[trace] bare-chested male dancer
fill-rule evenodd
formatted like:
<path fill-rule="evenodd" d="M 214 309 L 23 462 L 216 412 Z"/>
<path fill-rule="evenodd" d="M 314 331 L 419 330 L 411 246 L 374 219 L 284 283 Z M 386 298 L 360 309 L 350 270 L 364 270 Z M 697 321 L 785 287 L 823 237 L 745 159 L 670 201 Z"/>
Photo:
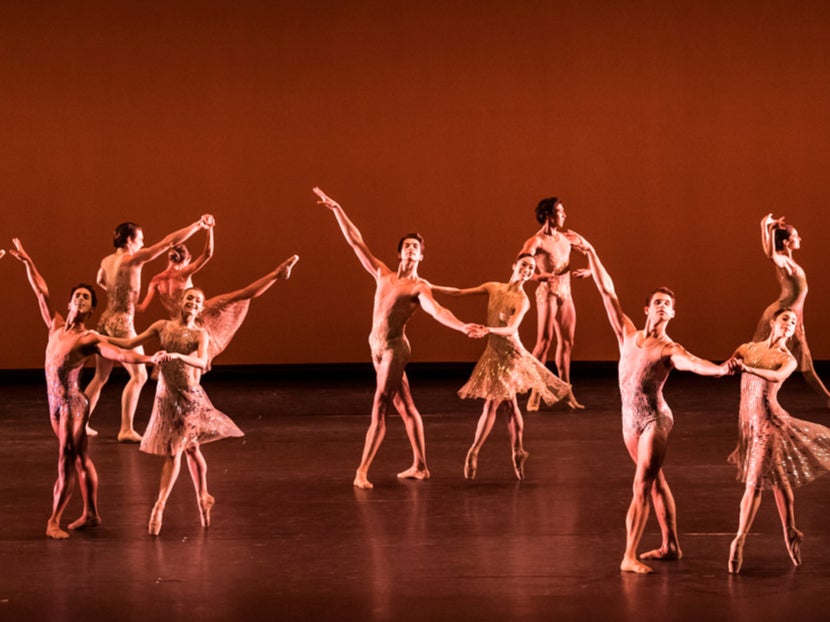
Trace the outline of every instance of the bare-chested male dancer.
<path fill-rule="evenodd" d="M 429 284 L 418 276 L 417 268 L 423 257 L 423 240 L 420 235 L 413 233 L 405 235 L 398 244 L 399 264 L 397 270 L 392 270 L 372 254 L 355 225 L 349 220 L 341 206 L 318 188 L 313 188 L 322 204 L 332 210 L 343 234 L 363 266 L 376 280 L 372 331 L 369 338 L 373 362 L 378 378 L 372 407 L 371 422 L 367 433 L 361 462 L 356 472 L 354 486 L 360 488 L 373 488 L 367 476 L 370 465 L 385 435 L 387 413 L 394 405 L 403 420 L 413 453 L 413 463 L 410 468 L 398 474 L 398 478 L 428 479 L 430 474 L 426 464 L 424 435 L 422 419 L 413 402 L 405 370 L 410 354 L 410 346 L 405 334 L 405 326 L 419 306 L 440 323 L 473 337 L 483 337 L 486 332 L 481 325 L 463 323 L 435 301 Z"/>
<path fill-rule="evenodd" d="M 99 334 L 86 328 L 84 323 L 93 313 L 96 303 L 96 296 L 92 285 L 80 284 L 72 288 L 66 319 L 52 307 L 47 285 L 19 240 L 15 238 L 13 242 L 15 247 L 10 253 L 25 265 L 29 282 L 37 297 L 41 314 L 49 330 L 49 336 L 45 359 L 45 369 L 51 425 L 59 441 L 58 476 L 53 488 L 53 502 L 52 513 L 47 522 L 46 535 L 54 539 L 69 539 L 69 533 L 60 527 L 60 522 L 73 490 L 76 470 L 79 479 L 84 508 L 81 517 L 67 526 L 71 531 L 99 525 L 101 520 L 97 505 L 98 475 L 89 453 L 86 426 L 89 414 L 88 401 L 79 384 L 80 373 L 89 356 L 96 355 L 124 363 L 141 364 L 161 360 L 162 352 L 151 357 L 112 346 Z"/>
<path fill-rule="evenodd" d="M 182 243 L 199 230 L 214 227 L 214 218 L 210 215 L 203 215 L 199 221 L 168 235 L 158 243 L 145 247 L 143 229 L 134 223 L 122 223 L 115 229 L 113 243 L 117 251 L 103 258 L 97 277 L 97 284 L 107 292 L 107 308 L 101 316 L 97 329 L 103 335 L 122 338 L 136 336 L 134 325 L 135 310 L 141 287 L 141 273 L 144 263 L 154 259 L 176 244 Z M 141 442 L 141 437 L 134 428 L 133 421 L 141 389 L 147 380 L 147 373 L 142 365 L 125 364 L 130 378 L 123 391 L 121 403 L 122 407 L 120 429 L 117 436 L 118 442 Z M 102 357 L 97 357 L 95 374 L 85 391 L 90 403 L 90 415 L 94 410 L 103 387 L 108 380 L 113 366 L 112 362 Z M 88 433 L 93 436 L 98 433 L 89 428 Z"/>
<path fill-rule="evenodd" d="M 678 540 L 675 502 L 662 469 L 674 417 L 663 396 L 662 388 L 672 368 L 707 376 L 721 376 L 731 373 L 737 364 L 733 359 L 718 365 L 694 356 L 666 335 L 667 324 L 675 315 L 675 301 L 673 292 L 664 286 L 653 291 L 646 301 L 646 322 L 643 330 L 639 330 L 622 310 L 611 279 L 591 244 L 574 234 L 569 234 L 574 248 L 586 254 L 595 282 L 604 302 L 610 324 L 617 337 L 620 351 L 619 382 L 622 404 L 622 421 L 624 442 L 632 459 L 636 464 L 632 498 L 626 518 L 626 550 L 620 567 L 623 572 L 649 573 L 654 570 L 639 559 L 670 560 L 680 559 L 682 555 Z M 663 535 L 661 547 L 637 556 L 637 550 L 649 514 L 649 495 Z"/>
<path fill-rule="evenodd" d="M 533 279 L 539 282 L 535 293 L 537 312 L 537 340 L 531 354 L 545 364 L 552 340 L 556 339 L 554 359 L 560 379 L 570 384 L 570 364 L 574 341 L 576 315 L 571 290 L 571 270 L 570 266 L 571 244 L 567 235 L 569 231 L 564 226 L 566 215 L 563 204 L 556 196 L 541 200 L 536 208 L 536 219 L 543 227 L 526 241 L 520 252 L 532 255 L 536 259 L 537 271 Z M 528 411 L 539 410 L 539 394 L 533 391 L 528 400 Z M 572 397 L 568 403 L 571 408 L 585 408 Z M 574 276 L 583 277 L 589 274 L 584 270 L 573 270 Z"/>

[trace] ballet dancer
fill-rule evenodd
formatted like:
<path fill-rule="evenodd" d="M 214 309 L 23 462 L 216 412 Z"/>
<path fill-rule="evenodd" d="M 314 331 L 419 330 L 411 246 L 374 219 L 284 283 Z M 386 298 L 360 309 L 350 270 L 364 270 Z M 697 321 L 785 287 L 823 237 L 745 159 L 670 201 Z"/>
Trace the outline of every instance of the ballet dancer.
<path fill-rule="evenodd" d="M 158 243 L 145 247 L 143 229 L 139 226 L 130 222 L 120 224 L 115 228 L 113 241 L 116 251 L 103 259 L 97 277 L 97 284 L 107 292 L 107 308 L 98 320 L 98 331 L 103 335 L 115 337 L 126 337 L 135 336 L 134 321 L 135 305 L 140 293 L 142 267 L 147 262 L 159 256 L 171 246 L 183 242 L 199 230 L 212 228 L 214 221 L 212 215 L 203 215 L 200 220 L 165 237 Z M 141 389 L 146 382 L 147 374 L 143 365 L 124 365 L 130 378 L 123 390 L 121 404 L 121 423 L 117 438 L 119 442 L 140 442 L 141 436 L 135 431 L 133 421 Z M 100 356 L 96 361 L 95 375 L 85 390 L 90 403 L 90 416 L 97 405 L 102 388 L 108 380 L 113 367 L 113 363 Z M 88 434 L 94 436 L 98 433 L 90 428 Z"/>
<path fill-rule="evenodd" d="M 770 319 L 779 309 L 788 308 L 795 312 L 798 320 L 796 329 L 790 344 L 790 349 L 806 382 L 820 395 L 825 399 L 826 404 L 830 408 L 830 393 L 816 373 L 811 353 L 807 342 L 804 323 L 804 305 L 808 289 L 805 271 L 793 258 L 793 251 L 801 248 L 801 238 L 794 227 L 785 223 L 784 217 L 774 218 L 771 213 L 761 219 L 761 236 L 764 253 L 773 262 L 777 279 L 781 289 L 778 299 L 767 307 L 760 319 L 753 338 L 755 342 L 763 341 L 770 335 Z"/>
<path fill-rule="evenodd" d="M 517 479 L 525 479 L 524 466 L 529 454 L 523 447 L 523 419 L 516 395 L 534 389 L 549 406 L 562 399 L 574 400 L 569 385 L 557 377 L 542 363 L 523 347 L 519 335 L 519 326 L 531 306 L 523 287 L 532 277 L 537 266 L 534 257 L 527 253 L 521 253 L 513 265 L 509 282 L 486 282 L 476 287 L 464 289 L 432 285 L 433 291 L 458 296 L 478 294 L 488 294 L 487 323 L 485 330 L 489 335 L 486 348 L 476 365 L 469 380 L 457 393 L 463 398 L 480 398 L 485 400 L 482 412 L 477 425 L 474 441 L 466 456 L 464 467 L 464 477 L 471 480 L 476 477 L 479 452 L 491 431 L 500 408 L 505 407 L 512 451 L 513 466 Z"/>
<path fill-rule="evenodd" d="M 619 370 L 619 383 L 622 405 L 622 426 L 625 445 L 636 466 L 632 497 L 626 518 L 626 548 L 620 567 L 622 571 L 644 574 L 653 572 L 652 568 L 639 560 L 676 560 L 682 557 L 678 538 L 675 502 L 662 468 L 673 423 L 673 415 L 663 396 L 663 387 L 671 369 L 690 371 L 699 375 L 719 377 L 731 373 L 736 363 L 731 359 L 720 365 L 698 358 L 673 341 L 666 332 L 668 323 L 675 315 L 675 298 L 672 291 L 664 287 L 657 288 L 647 297 L 645 309 L 646 320 L 644 330 L 639 330 L 623 311 L 615 291 L 613 282 L 592 246 L 580 236 L 570 234 L 572 246 L 587 256 L 595 283 L 603 299 L 609 321 L 618 341 L 620 351 Z M 637 551 L 649 514 L 649 495 L 660 525 L 662 541 L 661 547 L 638 556 Z"/>
<path fill-rule="evenodd" d="M 209 369 L 212 358 L 210 345 L 211 333 L 202 324 L 202 313 L 209 306 L 201 289 L 192 287 L 183 292 L 179 302 L 180 314 L 176 320 L 159 320 L 134 338 L 109 338 L 110 342 L 123 348 L 136 348 L 157 338 L 167 352 L 159 367 L 160 371 L 152 413 L 140 445 L 140 451 L 164 457 L 159 493 L 147 527 L 150 535 L 158 535 L 161 530 L 165 506 L 180 471 L 182 454 L 186 456 L 188 467 L 195 489 L 202 527 L 210 526 L 210 512 L 216 501 L 207 489 L 207 464 L 200 448 L 202 444 L 230 437 L 239 437 L 244 434 L 229 417 L 215 408 L 200 384 L 202 374 Z M 242 289 L 211 299 L 216 310 L 260 296 L 279 279 L 288 279 L 299 257 L 295 255 L 285 261 L 272 272 Z M 213 327 L 229 326 L 221 323 Z"/>
<path fill-rule="evenodd" d="M 49 330 L 49 335 L 45 358 L 47 393 L 52 428 L 58 439 L 58 476 L 53 488 L 52 512 L 47 522 L 46 535 L 54 539 L 66 539 L 70 537 L 60 524 L 74 487 L 76 472 L 79 481 L 83 502 L 83 512 L 80 518 L 68 525 L 68 530 L 78 530 L 99 525 L 102 521 L 97 507 L 98 476 L 95 466 L 89 454 L 86 427 L 89 414 L 88 400 L 80 387 L 80 375 L 86 361 L 94 355 L 122 363 L 137 364 L 152 363 L 162 359 L 164 352 L 150 357 L 140 353 L 123 350 L 108 343 L 101 335 L 85 327 L 85 323 L 93 313 L 97 301 L 93 286 L 81 283 L 72 288 L 66 318 L 53 308 L 47 284 L 19 240 L 15 237 L 11 254 L 25 265 L 29 282 L 37 298 L 41 315 Z"/>
<path fill-rule="evenodd" d="M 571 275 L 580 278 L 588 277 L 589 272 L 583 269 L 575 270 L 570 269 L 571 244 L 568 236 L 569 230 L 564 227 L 566 215 L 562 202 L 556 196 L 541 200 L 536 208 L 536 219 L 543 227 L 525 242 L 520 252 L 531 254 L 536 260 L 537 270 L 533 278 L 539 283 L 535 293 L 537 312 L 537 341 L 531 353 L 545 364 L 552 341 L 556 339 L 554 359 L 560 380 L 570 384 L 570 366 L 575 334 L 576 315 L 571 289 Z M 532 391 L 527 406 L 529 411 L 539 410 L 539 395 Z M 573 396 L 567 403 L 571 408 L 578 409 L 584 408 Z"/>
<path fill-rule="evenodd" d="M 356 471 L 353 486 L 364 489 L 372 488 L 373 484 L 368 479 L 368 470 L 385 436 L 387 414 L 394 405 L 403 420 L 413 454 L 413 463 L 411 467 L 397 474 L 397 478 L 428 479 L 430 474 L 426 464 L 424 435 L 422 418 L 413 401 L 405 369 L 410 356 L 410 345 L 405 333 L 406 324 L 419 306 L 441 324 L 472 337 L 484 337 L 482 325 L 464 323 L 435 301 L 429 283 L 418 276 L 417 269 L 423 258 L 423 238 L 417 233 L 406 234 L 398 243 L 399 264 L 396 270 L 391 269 L 372 254 L 359 231 L 346 215 L 342 207 L 316 186 L 313 190 L 319 198 L 318 202 L 332 211 L 344 236 L 364 268 L 376 281 L 372 329 L 369 339 L 373 363 L 376 373 L 376 388 L 373 401 L 370 425 L 366 435 L 361 462 Z"/>
<path fill-rule="evenodd" d="M 741 571 L 745 541 L 759 507 L 763 490 L 772 488 L 783 529 L 786 548 L 794 566 L 800 566 L 802 534 L 795 526 L 793 489 L 812 480 L 830 470 L 830 429 L 821 425 L 792 417 L 780 406 L 777 397 L 781 384 L 798 368 L 798 362 L 786 344 L 798 331 L 798 314 L 792 309 L 782 308 L 775 311 L 769 321 L 769 336 L 762 341 L 742 344 L 733 355 L 742 371 L 739 416 L 739 444 L 728 460 L 738 466 L 738 479 L 746 484 L 741 502 L 738 532 L 730 546 L 728 565 L 729 573 L 735 574 Z"/>

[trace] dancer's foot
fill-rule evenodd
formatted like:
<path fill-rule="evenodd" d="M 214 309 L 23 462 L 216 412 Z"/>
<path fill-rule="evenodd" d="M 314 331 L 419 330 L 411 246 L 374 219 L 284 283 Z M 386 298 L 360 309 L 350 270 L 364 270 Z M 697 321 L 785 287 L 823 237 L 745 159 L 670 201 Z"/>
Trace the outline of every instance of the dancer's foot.
<path fill-rule="evenodd" d="M 529 456 L 529 453 L 523 449 L 520 450 L 514 451 L 512 456 L 514 468 L 517 477 L 520 481 L 525 479 L 524 466 Z"/>
<path fill-rule="evenodd" d="M 402 479 L 409 479 L 426 480 L 430 478 L 430 473 L 426 467 L 413 466 L 408 469 L 397 474 L 397 478 Z"/>
<path fill-rule="evenodd" d="M 361 489 L 372 489 L 373 485 L 368 479 L 366 473 L 362 473 L 361 471 L 357 471 L 353 483 L 354 486 Z"/>
<path fill-rule="evenodd" d="M 736 537 L 730 545 L 728 565 L 728 572 L 731 574 L 738 574 L 741 569 L 743 561 L 743 556 L 744 538 Z"/>
<path fill-rule="evenodd" d="M 128 430 L 122 430 L 118 432 L 117 438 L 118 442 L 123 443 L 140 443 L 142 439 L 141 435 L 137 433 L 133 428 Z"/>
<path fill-rule="evenodd" d="M 164 501 L 157 501 L 154 505 L 148 525 L 148 531 L 150 535 L 159 535 L 162 525 L 163 513 L 165 505 Z"/>
<path fill-rule="evenodd" d="M 95 437 L 99 435 L 98 431 L 94 429 L 87 424 L 85 427 L 86 435 L 89 437 Z"/>
<path fill-rule="evenodd" d="M 787 549 L 793 563 L 796 567 L 801 565 L 801 553 L 800 546 L 803 539 L 803 532 L 800 531 L 794 528 L 789 528 L 785 536 Z"/>
<path fill-rule="evenodd" d="M 572 390 L 566 398 L 566 404 L 570 409 L 575 410 L 580 410 L 585 409 L 585 406 L 578 402 L 575 397 Z"/>
<path fill-rule="evenodd" d="M 88 527 L 95 527 L 101 524 L 102 520 L 100 515 L 92 515 L 84 513 L 80 518 L 68 525 L 68 530 L 82 530 Z"/>
<path fill-rule="evenodd" d="M 276 270 L 277 278 L 289 279 L 293 268 L 295 264 L 299 261 L 299 256 L 296 254 L 286 260 L 278 266 Z"/>
<path fill-rule="evenodd" d="M 530 396 L 529 396 L 526 409 L 530 412 L 531 411 L 538 411 L 540 406 L 540 394 L 535 389 L 531 391 Z"/>
<path fill-rule="evenodd" d="M 61 540 L 66 539 L 70 537 L 69 533 L 61 529 L 59 525 L 56 521 L 49 520 L 47 523 L 46 534 L 49 538 Z"/>
<path fill-rule="evenodd" d="M 204 493 L 199 500 L 200 517 L 202 526 L 206 528 L 210 526 L 210 512 L 215 503 L 215 498 L 211 495 L 207 493 Z"/>
<path fill-rule="evenodd" d="M 640 555 L 640 559 L 664 561 L 673 561 L 682 559 L 682 552 L 676 544 L 648 551 Z"/>
<path fill-rule="evenodd" d="M 477 470 L 477 462 L 478 454 L 471 449 L 467 453 L 465 460 L 464 469 L 464 475 L 465 479 L 475 479 Z"/>
<path fill-rule="evenodd" d="M 624 572 L 630 572 L 640 574 L 646 574 L 653 573 L 653 569 L 635 558 L 630 558 L 626 556 L 621 563 L 620 570 Z"/>

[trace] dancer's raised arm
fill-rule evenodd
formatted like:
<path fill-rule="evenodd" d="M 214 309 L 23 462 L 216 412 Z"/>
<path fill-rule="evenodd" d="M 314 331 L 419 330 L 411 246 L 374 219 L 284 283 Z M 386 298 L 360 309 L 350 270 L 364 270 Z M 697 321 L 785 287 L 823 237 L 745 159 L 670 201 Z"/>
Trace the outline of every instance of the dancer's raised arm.
<path fill-rule="evenodd" d="M 386 264 L 374 256 L 364 241 L 360 232 L 347 216 L 341 206 L 335 201 L 326 195 L 318 186 L 312 190 L 320 199 L 318 203 L 324 205 L 333 212 L 343 235 L 354 251 L 366 271 L 376 277 L 379 271 L 386 273 L 391 272 Z"/>
<path fill-rule="evenodd" d="M 39 308 L 43 319 L 47 326 L 51 328 L 54 317 L 54 310 L 52 307 L 47 284 L 37 269 L 28 253 L 26 252 L 18 238 L 13 238 L 14 249 L 10 249 L 10 254 L 22 262 L 26 269 L 29 282 L 38 300 Z"/>
<path fill-rule="evenodd" d="M 203 214 L 199 221 L 165 236 L 162 240 L 154 244 L 142 248 L 133 253 L 132 259 L 132 263 L 140 264 L 154 259 L 166 251 L 170 246 L 182 243 L 201 229 L 210 229 L 215 225 L 215 221 L 212 215 L 208 214 Z"/>
<path fill-rule="evenodd" d="M 471 323 L 465 323 L 460 320 L 449 310 L 439 304 L 434 298 L 428 285 L 424 283 L 418 286 L 415 291 L 421 308 L 430 315 L 437 321 L 447 327 L 463 333 L 470 337 L 475 338 L 483 337 L 486 333 L 485 327 L 479 324 Z"/>

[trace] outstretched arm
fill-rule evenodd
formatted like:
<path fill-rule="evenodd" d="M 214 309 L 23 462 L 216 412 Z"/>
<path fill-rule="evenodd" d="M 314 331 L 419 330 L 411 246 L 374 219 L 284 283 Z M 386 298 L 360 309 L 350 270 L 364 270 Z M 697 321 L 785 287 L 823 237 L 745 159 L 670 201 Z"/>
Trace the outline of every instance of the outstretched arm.
<path fill-rule="evenodd" d="M 669 357 L 674 368 L 680 371 L 688 371 L 703 376 L 710 376 L 719 377 L 730 374 L 734 371 L 738 364 L 736 359 L 731 358 L 720 365 L 711 362 L 697 357 L 678 344 L 673 344 L 667 347 L 668 351 L 666 353 Z"/>
<path fill-rule="evenodd" d="M 190 225 L 165 236 L 162 240 L 152 245 L 143 248 L 134 253 L 132 261 L 137 264 L 143 263 L 154 259 L 166 251 L 170 246 L 184 242 L 199 230 L 211 228 L 215 223 L 212 215 L 204 214 L 200 220 Z"/>
<path fill-rule="evenodd" d="M 458 319 L 455 315 L 436 301 L 427 285 L 421 284 L 416 291 L 420 306 L 438 322 L 452 329 L 462 332 L 471 337 L 480 337 L 486 334 L 484 327 L 478 324 L 468 323 L 464 323 Z"/>
<path fill-rule="evenodd" d="M 436 292 L 453 296 L 461 296 L 481 294 L 488 294 L 489 292 L 490 283 L 484 283 L 478 286 L 470 288 L 458 288 L 446 286 L 438 286 L 430 284 L 430 288 L 432 292 Z"/>
<path fill-rule="evenodd" d="M 119 348 L 128 349 L 132 349 L 146 344 L 159 335 L 167 320 L 158 320 L 151 325 L 146 330 L 134 337 L 119 338 L 106 336 L 101 338 L 110 344 Z"/>
<path fill-rule="evenodd" d="M 133 364 L 155 364 L 164 358 L 165 352 L 158 352 L 151 356 L 139 353 L 113 345 L 107 338 L 95 332 L 91 332 L 82 338 L 80 345 L 81 351 L 85 354 L 98 354 L 104 358 L 122 363 Z"/>
<path fill-rule="evenodd" d="M 38 271 L 31 258 L 25 250 L 18 238 L 13 238 L 14 249 L 10 249 L 11 254 L 25 265 L 29 282 L 38 300 L 39 308 L 43 319 L 47 326 L 51 328 L 54 315 L 54 311 L 52 308 L 47 284 Z"/>
<path fill-rule="evenodd" d="M 191 275 L 197 272 L 213 257 L 214 251 L 214 224 L 212 221 L 207 229 L 205 245 L 201 254 L 184 269 L 184 273 L 187 275 Z"/>
<path fill-rule="evenodd" d="M 610 324 L 616 335 L 621 345 L 625 334 L 636 330 L 632 322 L 624 313 L 615 291 L 613 281 L 600 260 L 593 246 L 580 236 L 572 233 L 569 236 L 573 248 L 586 255 L 589 262 L 589 268 L 604 304 Z"/>
<path fill-rule="evenodd" d="M 341 206 L 335 201 L 326 195 L 319 187 L 314 187 L 313 191 L 320 199 L 318 203 L 326 206 L 333 212 L 343 235 L 352 248 L 366 271 L 376 277 L 379 270 L 388 272 L 389 268 L 381 261 L 374 256 L 365 243 L 360 232 L 347 216 Z"/>

